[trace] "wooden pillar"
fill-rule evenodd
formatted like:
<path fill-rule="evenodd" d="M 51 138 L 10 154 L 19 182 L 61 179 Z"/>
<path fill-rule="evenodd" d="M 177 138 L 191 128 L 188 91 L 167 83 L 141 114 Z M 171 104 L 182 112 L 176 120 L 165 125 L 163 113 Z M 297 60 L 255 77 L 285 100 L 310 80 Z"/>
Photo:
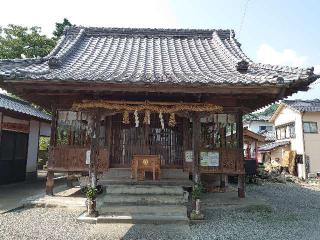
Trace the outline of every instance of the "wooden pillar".
<path fill-rule="evenodd" d="M 183 164 L 184 170 L 187 170 L 187 168 L 190 174 L 191 170 L 185 161 L 185 151 L 189 150 L 189 137 L 190 139 L 189 132 L 189 119 L 184 117 L 182 121 L 183 135 Z"/>
<path fill-rule="evenodd" d="M 56 141 L 57 125 L 58 115 L 57 110 L 55 106 L 52 106 L 52 113 L 51 130 L 50 141 L 49 156 L 47 165 L 50 167 L 54 167 L 54 160 L 52 156 L 51 149 L 56 146 Z M 53 195 L 54 179 L 54 171 L 49 169 L 48 170 L 47 174 L 46 189 L 46 194 L 49 195 Z"/>
<path fill-rule="evenodd" d="M 200 116 L 198 112 L 194 112 L 192 116 L 192 138 L 193 158 L 193 181 L 196 182 L 200 182 L 199 164 L 200 160 L 200 145 L 201 129 Z"/>
<path fill-rule="evenodd" d="M 105 140 L 106 138 L 107 153 L 108 157 L 107 162 L 108 160 L 107 164 L 107 168 L 109 168 L 110 164 L 110 156 L 112 140 L 112 116 L 109 116 L 105 118 L 106 127 L 105 130 L 106 128 L 105 134 L 106 132 Z"/>
<path fill-rule="evenodd" d="M 226 185 L 226 175 L 224 174 L 220 174 L 220 187 L 223 191 L 225 189 Z"/>
<path fill-rule="evenodd" d="M 68 187 L 72 188 L 73 186 L 73 174 L 70 172 L 68 172 L 67 175 L 67 187 Z"/>
<path fill-rule="evenodd" d="M 91 135 L 91 139 L 90 152 L 91 150 L 90 157 L 89 172 L 89 176 L 91 183 L 91 187 L 95 188 L 97 184 L 97 166 L 99 151 L 99 144 L 100 128 L 101 116 L 100 111 L 99 113 L 98 110 L 93 112 L 93 119 Z"/>
<path fill-rule="evenodd" d="M 245 196 L 245 175 L 244 164 L 243 145 L 243 128 L 242 115 L 242 111 L 239 111 L 237 115 L 237 136 L 239 152 L 239 158 L 240 158 L 238 162 L 239 162 L 240 166 L 238 166 L 242 173 L 238 175 L 238 197 L 240 198 L 244 198 Z"/>

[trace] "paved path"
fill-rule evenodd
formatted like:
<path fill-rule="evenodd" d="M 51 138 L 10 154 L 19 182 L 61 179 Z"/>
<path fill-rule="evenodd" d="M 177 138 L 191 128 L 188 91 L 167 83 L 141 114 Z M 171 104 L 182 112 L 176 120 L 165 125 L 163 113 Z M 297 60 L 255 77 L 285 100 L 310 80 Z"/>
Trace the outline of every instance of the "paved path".
<path fill-rule="evenodd" d="M 19 183 L 10 184 L 4 185 L 0 185 L 0 214 L 11 210 L 16 208 L 21 207 L 22 203 L 24 200 L 33 196 L 43 196 L 45 193 L 45 173 L 41 171 L 36 181 L 27 181 Z M 58 178 L 55 182 L 55 186 L 59 186 L 64 183 L 64 179 L 61 179 L 61 175 L 55 176 Z"/>

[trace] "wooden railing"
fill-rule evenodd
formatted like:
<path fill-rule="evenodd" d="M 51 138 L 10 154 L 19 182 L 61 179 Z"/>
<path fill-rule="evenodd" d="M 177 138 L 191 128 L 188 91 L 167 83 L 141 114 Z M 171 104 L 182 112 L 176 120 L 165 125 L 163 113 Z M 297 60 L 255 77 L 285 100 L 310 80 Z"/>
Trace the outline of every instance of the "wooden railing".
<path fill-rule="evenodd" d="M 85 161 L 86 157 L 86 153 L 89 149 L 88 147 L 66 146 L 57 146 L 51 148 L 49 153 L 48 170 L 58 171 L 65 172 L 89 172 L 89 165 L 87 165 Z M 107 150 L 104 148 L 100 148 L 99 150 L 97 168 L 98 172 L 105 172 L 108 168 L 109 163 Z"/>

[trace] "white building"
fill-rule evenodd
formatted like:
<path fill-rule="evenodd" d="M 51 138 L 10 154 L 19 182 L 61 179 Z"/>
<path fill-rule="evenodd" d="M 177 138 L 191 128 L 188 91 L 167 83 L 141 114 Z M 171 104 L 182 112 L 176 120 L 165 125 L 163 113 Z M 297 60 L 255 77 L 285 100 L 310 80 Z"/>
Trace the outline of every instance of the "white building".
<path fill-rule="evenodd" d="M 320 134 L 319 130 L 320 120 L 320 100 L 318 99 L 309 101 L 295 100 L 287 100 L 283 101 L 273 115 L 270 121 L 274 123 L 276 131 L 276 137 L 277 139 L 275 143 L 263 146 L 258 149 L 261 151 L 270 152 L 271 160 L 282 159 L 284 151 L 287 150 L 295 151 L 298 157 L 296 158 L 298 165 L 298 176 L 304 178 L 311 175 L 315 176 L 316 175 L 320 176 Z"/>
<path fill-rule="evenodd" d="M 33 178 L 37 177 L 37 162 L 40 136 L 50 136 L 50 126 L 51 116 L 37 109 L 28 103 L 2 94 L 0 94 L 0 184 L 11 183 Z"/>
<path fill-rule="evenodd" d="M 245 119 L 243 122 L 243 127 L 253 132 L 260 134 L 266 131 L 270 132 L 274 132 L 274 124 L 271 122 L 269 122 L 271 116 L 267 116 L 261 115 L 259 116 L 255 116 L 249 119 L 250 118 Z"/>

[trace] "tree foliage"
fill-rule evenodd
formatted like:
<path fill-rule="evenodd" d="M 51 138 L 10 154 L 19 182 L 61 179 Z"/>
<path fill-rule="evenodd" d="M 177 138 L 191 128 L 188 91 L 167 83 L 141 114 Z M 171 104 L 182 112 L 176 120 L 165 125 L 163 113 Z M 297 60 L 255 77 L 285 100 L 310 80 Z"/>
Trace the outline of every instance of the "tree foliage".
<path fill-rule="evenodd" d="M 11 24 L 4 28 L 0 28 L 0 59 L 4 59 L 21 58 L 25 57 L 29 58 L 36 57 L 41 57 L 45 56 L 52 50 L 56 43 L 54 39 L 49 38 L 45 35 L 41 34 L 41 28 L 36 26 L 29 28 Z"/>
<path fill-rule="evenodd" d="M 64 28 L 67 26 L 72 26 L 71 22 L 66 18 L 64 18 L 62 23 L 56 23 L 55 26 L 55 32 L 54 30 L 53 34 L 55 37 L 57 39 L 63 35 Z"/>
<path fill-rule="evenodd" d="M 53 33 L 54 36 L 51 38 L 41 33 L 41 28 L 36 26 L 30 28 L 11 24 L 6 27 L 2 28 L 0 26 L 0 59 L 26 58 L 43 57 L 49 54 L 56 44 L 57 40 L 63 33 L 65 26 L 73 26 L 68 19 L 64 18 L 62 22 L 55 24 L 55 29 Z"/>
<path fill-rule="evenodd" d="M 242 118 L 245 120 L 251 120 L 256 119 L 260 116 L 270 116 L 275 112 L 279 105 L 280 104 L 272 104 L 263 111 L 261 112 L 255 112 L 247 114 Z"/>
<path fill-rule="evenodd" d="M 42 135 L 39 139 L 39 150 L 47 150 L 50 144 L 50 137 L 42 137 Z"/>

